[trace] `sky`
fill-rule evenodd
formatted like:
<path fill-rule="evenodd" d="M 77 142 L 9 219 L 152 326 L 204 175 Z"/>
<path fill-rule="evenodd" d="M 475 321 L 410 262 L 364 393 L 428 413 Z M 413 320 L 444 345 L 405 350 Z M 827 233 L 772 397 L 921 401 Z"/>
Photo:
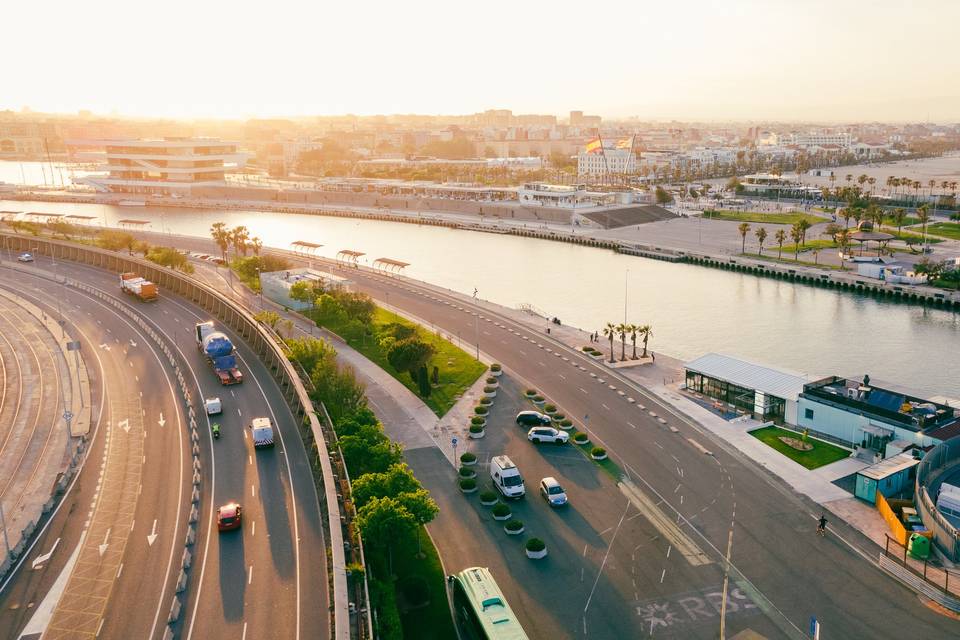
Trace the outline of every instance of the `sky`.
<path fill-rule="evenodd" d="M 525 0 L 464 2 L 454 0 L 338 1 L 166 0 L 154 3 L 108 0 L 30 2 L 12 0 L 3 6 L 4 36 L 0 40 L 0 109 L 69 112 L 81 110 L 139 116 L 248 118 L 306 115 L 420 113 L 464 114 L 502 107 L 517 113 L 565 114 L 573 108 L 611 118 L 635 116 L 646 119 L 858 121 L 960 121 L 960 55 L 956 48 L 956 25 L 960 23 L 960 3 L 955 0 L 596 0 L 585 2 Z"/>

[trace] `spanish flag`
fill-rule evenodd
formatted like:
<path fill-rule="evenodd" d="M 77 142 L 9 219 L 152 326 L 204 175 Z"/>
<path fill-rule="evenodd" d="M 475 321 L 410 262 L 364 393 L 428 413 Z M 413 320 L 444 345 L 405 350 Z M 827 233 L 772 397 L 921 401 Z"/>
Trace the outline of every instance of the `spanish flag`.
<path fill-rule="evenodd" d="M 634 138 L 633 136 L 625 138 L 618 141 L 616 145 L 616 149 L 632 149 L 634 142 Z"/>
<path fill-rule="evenodd" d="M 587 143 L 585 150 L 587 154 L 593 153 L 602 152 L 602 141 L 598 138 Z"/>

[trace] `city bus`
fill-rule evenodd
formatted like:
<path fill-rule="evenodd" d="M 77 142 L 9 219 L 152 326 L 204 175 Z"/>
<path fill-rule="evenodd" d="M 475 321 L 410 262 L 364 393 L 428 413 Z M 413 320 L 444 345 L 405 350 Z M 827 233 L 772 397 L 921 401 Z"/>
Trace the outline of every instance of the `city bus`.
<path fill-rule="evenodd" d="M 488 569 L 480 567 L 471 567 L 448 577 L 448 582 L 452 583 L 455 620 L 464 640 L 529 640 Z"/>

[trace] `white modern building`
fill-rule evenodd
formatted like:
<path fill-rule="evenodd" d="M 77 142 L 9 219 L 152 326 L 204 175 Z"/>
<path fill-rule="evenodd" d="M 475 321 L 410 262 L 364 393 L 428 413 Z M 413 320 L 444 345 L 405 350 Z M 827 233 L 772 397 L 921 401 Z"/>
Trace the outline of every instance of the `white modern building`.
<path fill-rule="evenodd" d="M 778 136 L 778 144 L 786 146 L 796 146 L 804 148 L 817 146 L 834 145 L 846 149 L 854 142 L 851 134 L 844 132 L 833 133 L 827 132 L 808 132 L 806 133 L 793 133 L 782 136 Z"/>
<path fill-rule="evenodd" d="M 236 171 L 244 166 L 248 157 L 246 153 L 239 152 L 237 143 L 208 138 L 168 138 L 160 140 L 91 140 L 73 141 L 67 145 L 104 148 L 103 152 L 83 152 L 76 155 L 84 159 L 102 162 L 99 169 L 108 173 L 90 175 L 78 180 L 102 192 L 190 196 L 194 188 L 225 185 L 225 173 Z"/>
<path fill-rule="evenodd" d="M 581 151 L 578 155 L 578 175 L 601 175 L 608 174 L 615 175 L 632 174 L 637 171 L 637 158 L 635 153 L 629 149 L 622 149 L 604 148 L 602 152 L 598 151 L 594 152 Z"/>
<path fill-rule="evenodd" d="M 558 185 L 542 183 L 527 183 L 517 190 L 519 204 L 564 208 L 575 208 L 579 206 L 595 206 L 595 203 L 586 201 L 588 194 L 585 185 Z"/>

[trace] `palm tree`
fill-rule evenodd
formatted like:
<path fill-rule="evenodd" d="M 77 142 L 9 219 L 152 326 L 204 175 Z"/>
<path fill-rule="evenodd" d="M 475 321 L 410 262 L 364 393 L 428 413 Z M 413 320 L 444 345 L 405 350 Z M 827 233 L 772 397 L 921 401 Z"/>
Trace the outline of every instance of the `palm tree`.
<path fill-rule="evenodd" d="M 635 360 L 637 359 L 636 349 L 636 345 L 639 328 L 641 327 L 635 324 L 630 324 L 628 330 L 631 335 L 632 349 L 632 359 Z"/>
<path fill-rule="evenodd" d="M 809 229 L 811 227 L 811 223 L 805 218 L 800 220 L 797 224 L 798 224 L 801 232 L 801 241 L 805 246 L 806 233 Z"/>
<path fill-rule="evenodd" d="M 761 227 L 755 230 L 755 235 L 758 241 L 759 245 L 758 255 L 762 255 L 763 245 L 767 237 L 767 232 L 765 228 Z"/>
<path fill-rule="evenodd" d="M 846 227 L 849 227 L 849 221 L 853 215 L 853 213 L 850 207 L 844 207 L 841 211 L 841 216 L 844 218 Z"/>
<path fill-rule="evenodd" d="M 922 204 L 917 209 L 917 216 L 922 225 L 924 247 L 926 245 L 927 222 L 928 224 L 930 217 L 928 204 Z"/>
<path fill-rule="evenodd" d="M 211 236 L 221 251 L 221 257 L 225 262 L 226 258 L 226 254 L 231 242 L 231 232 L 227 228 L 225 223 L 221 222 L 215 222 L 210 229 Z"/>
<path fill-rule="evenodd" d="M 794 243 L 795 253 L 795 260 L 798 260 L 799 249 L 800 247 L 800 243 L 803 237 L 803 231 L 799 222 L 791 226 L 790 236 Z"/>
<path fill-rule="evenodd" d="M 609 339 L 610 343 L 610 363 L 616 362 L 613 354 L 613 344 L 615 336 L 617 332 L 617 327 L 612 322 L 608 322 L 602 330 L 602 334 Z"/>
<path fill-rule="evenodd" d="M 629 325 L 625 323 L 619 323 L 616 328 L 621 340 L 621 361 L 625 361 L 625 346 L 627 333 L 629 332 Z"/>
<path fill-rule="evenodd" d="M 255 256 L 259 256 L 263 243 L 258 237 L 254 237 L 250 239 L 250 246 Z"/>
<path fill-rule="evenodd" d="M 898 208 L 894 210 L 892 217 L 894 223 L 897 227 L 898 233 L 898 237 L 902 232 L 902 227 L 905 221 L 906 217 L 906 210 L 902 208 Z"/>
<path fill-rule="evenodd" d="M 782 248 L 784 243 L 786 239 L 786 233 L 783 229 L 779 229 L 775 234 L 775 239 L 779 247 L 778 254 L 778 260 L 782 259 Z"/>
<path fill-rule="evenodd" d="M 647 357 L 647 347 L 648 341 L 652 336 L 652 326 L 649 324 L 644 324 L 638 328 L 638 333 L 642 335 L 643 339 L 643 347 L 642 358 Z"/>
<path fill-rule="evenodd" d="M 249 232 L 245 226 L 241 225 L 231 229 L 231 241 L 238 256 L 241 250 L 244 256 L 246 256 L 248 247 L 247 242 L 249 240 L 250 236 Z"/>
<path fill-rule="evenodd" d="M 853 180 L 853 175 L 851 174 L 846 174 L 845 176 L 845 180 L 848 184 L 849 183 Z"/>
<path fill-rule="evenodd" d="M 747 234 L 750 229 L 750 224 L 745 222 L 738 225 L 738 230 L 742 238 L 742 249 L 741 253 L 745 253 L 745 241 Z"/>

